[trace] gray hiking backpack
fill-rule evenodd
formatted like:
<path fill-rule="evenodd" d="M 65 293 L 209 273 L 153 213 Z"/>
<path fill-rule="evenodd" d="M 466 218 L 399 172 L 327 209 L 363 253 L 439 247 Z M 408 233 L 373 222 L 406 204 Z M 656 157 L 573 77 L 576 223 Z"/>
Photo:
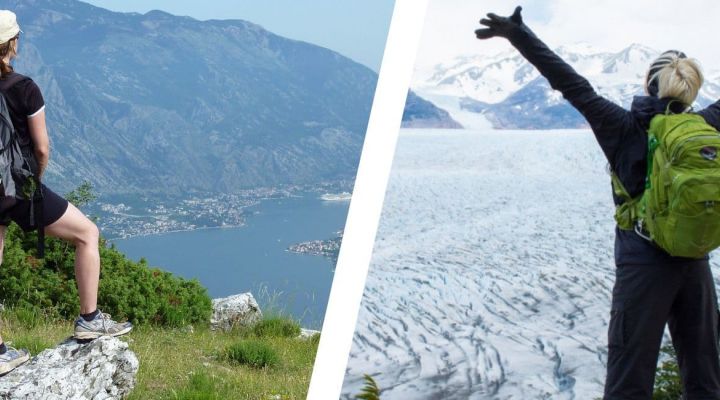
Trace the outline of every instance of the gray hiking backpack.
<path fill-rule="evenodd" d="M 31 204 L 29 209 L 31 226 L 37 228 L 38 234 L 38 257 L 42 258 L 44 254 L 44 226 L 42 226 L 42 192 L 40 183 L 37 177 L 37 163 L 30 145 L 23 149 L 16 131 L 12 123 L 9 110 L 4 94 L 9 88 L 23 79 L 23 75 L 15 74 L 5 80 L 0 80 L 0 215 L 11 208 L 20 200 L 28 200 Z"/>

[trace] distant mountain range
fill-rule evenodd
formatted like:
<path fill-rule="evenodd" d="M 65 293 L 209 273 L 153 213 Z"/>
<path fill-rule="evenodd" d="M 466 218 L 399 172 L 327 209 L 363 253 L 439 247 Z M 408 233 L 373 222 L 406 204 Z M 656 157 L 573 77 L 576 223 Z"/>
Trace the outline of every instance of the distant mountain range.
<path fill-rule="evenodd" d="M 402 127 L 407 128 L 441 128 L 458 129 L 463 126 L 449 116 L 448 112 L 436 106 L 432 103 L 420 97 L 411 90 L 409 90 L 402 118 Z"/>
<path fill-rule="evenodd" d="M 377 78 L 373 71 L 337 53 L 315 45 L 281 37 L 249 22 L 237 20 L 200 21 L 156 11 L 145 14 L 113 12 L 74 0 L 4 0 L 0 6 L 16 11 L 23 33 L 16 70 L 34 78 L 42 88 L 47 105 L 48 125 L 53 147 L 47 181 L 61 189 L 71 188 L 88 178 L 102 194 L 146 193 L 231 192 L 242 189 L 283 184 L 307 184 L 324 180 L 351 179 L 355 176 Z"/>
<path fill-rule="evenodd" d="M 438 64 L 429 72 L 416 74 L 412 87 L 421 96 L 433 102 L 440 101 L 452 116 L 469 112 L 484 116 L 493 127 L 504 129 L 541 129 L 586 127 L 586 123 L 581 115 L 564 100 L 559 92 L 553 91 L 545 79 L 516 50 L 496 55 L 461 56 L 447 63 Z M 560 47 L 555 51 L 591 82 L 599 93 L 626 107 L 631 104 L 633 96 L 643 94 L 643 85 L 647 67 L 661 52 L 639 44 L 634 44 L 616 53 L 601 51 L 584 44 Z M 720 72 L 706 73 L 706 81 L 697 100 L 697 107 L 706 106 L 720 98 Z"/>

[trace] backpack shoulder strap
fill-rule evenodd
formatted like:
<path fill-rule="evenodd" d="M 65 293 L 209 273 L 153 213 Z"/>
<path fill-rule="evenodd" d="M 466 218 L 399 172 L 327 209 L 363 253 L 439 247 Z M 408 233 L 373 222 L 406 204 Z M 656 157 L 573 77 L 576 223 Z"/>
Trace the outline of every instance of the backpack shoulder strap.
<path fill-rule="evenodd" d="M 624 201 L 616 206 L 615 219 L 619 228 L 623 230 L 633 230 L 636 223 L 641 216 L 643 195 L 632 198 L 627 191 L 617 175 L 612 171 L 611 176 L 612 187 L 615 195 L 616 196 Z"/>
<path fill-rule="evenodd" d="M 619 198 L 626 202 L 633 200 L 633 199 L 629 194 L 622 183 L 617 175 L 614 171 L 611 171 L 611 182 L 614 194 Z"/>

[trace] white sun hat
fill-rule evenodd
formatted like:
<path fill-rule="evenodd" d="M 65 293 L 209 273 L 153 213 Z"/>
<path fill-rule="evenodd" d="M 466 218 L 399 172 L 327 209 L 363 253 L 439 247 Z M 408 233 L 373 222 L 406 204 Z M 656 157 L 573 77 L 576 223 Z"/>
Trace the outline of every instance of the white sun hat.
<path fill-rule="evenodd" d="M 6 10 L 0 10 L 0 43 L 4 43 L 15 37 L 21 31 L 19 26 L 17 22 L 16 15 L 12 11 Z"/>

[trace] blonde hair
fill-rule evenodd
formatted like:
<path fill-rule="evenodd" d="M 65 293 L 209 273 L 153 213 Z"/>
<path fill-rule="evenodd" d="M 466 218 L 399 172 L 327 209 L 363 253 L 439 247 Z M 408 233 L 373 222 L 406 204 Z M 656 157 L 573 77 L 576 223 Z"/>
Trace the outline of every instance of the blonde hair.
<path fill-rule="evenodd" d="M 671 58 L 667 64 L 649 77 L 649 81 L 657 80 L 657 96 L 660 98 L 673 98 L 678 100 L 688 106 L 692 105 L 697 97 L 700 88 L 704 81 L 703 73 L 699 64 L 695 59 L 676 57 Z"/>

